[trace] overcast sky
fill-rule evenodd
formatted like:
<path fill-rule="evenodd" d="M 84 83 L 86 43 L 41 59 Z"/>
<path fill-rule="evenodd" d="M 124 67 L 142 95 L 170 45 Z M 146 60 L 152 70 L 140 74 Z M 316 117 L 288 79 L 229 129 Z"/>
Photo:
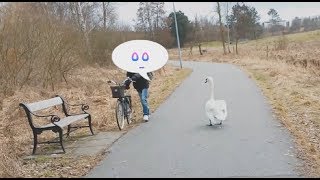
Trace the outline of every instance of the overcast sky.
<path fill-rule="evenodd" d="M 270 20 L 267 13 L 270 8 L 273 8 L 278 11 L 278 13 L 282 19 L 292 22 L 290 21 L 296 16 L 300 17 L 304 17 L 320 15 L 320 2 L 245 2 L 245 4 L 255 7 L 259 14 L 261 18 L 261 22 Z M 176 11 L 181 10 L 184 14 L 188 16 L 189 19 L 193 20 L 195 15 L 197 14 L 201 16 L 205 16 L 217 18 L 217 14 L 213 12 L 217 2 L 174 2 Z M 133 19 L 136 19 L 136 14 L 138 7 L 139 2 L 118 2 L 118 10 L 119 20 L 132 25 L 134 24 Z M 167 15 L 173 11 L 173 2 L 165 2 L 165 10 Z M 234 4 L 236 2 L 229 2 Z"/>

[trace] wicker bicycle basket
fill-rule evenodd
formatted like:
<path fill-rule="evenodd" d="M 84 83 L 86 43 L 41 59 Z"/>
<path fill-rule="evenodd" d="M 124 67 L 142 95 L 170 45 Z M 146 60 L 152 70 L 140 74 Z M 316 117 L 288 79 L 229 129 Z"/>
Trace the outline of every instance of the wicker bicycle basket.
<path fill-rule="evenodd" d="M 125 97 L 124 91 L 125 93 L 125 87 L 123 86 L 110 86 L 112 93 L 112 97 L 114 98 L 118 98 Z"/>

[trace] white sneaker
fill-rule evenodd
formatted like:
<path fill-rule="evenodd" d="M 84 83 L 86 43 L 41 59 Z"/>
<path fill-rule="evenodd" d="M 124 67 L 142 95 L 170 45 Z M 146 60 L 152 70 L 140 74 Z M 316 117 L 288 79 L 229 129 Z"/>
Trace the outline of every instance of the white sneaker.
<path fill-rule="evenodd" d="M 149 117 L 148 115 L 144 115 L 143 118 L 143 119 L 146 123 L 147 121 L 148 123 Z"/>

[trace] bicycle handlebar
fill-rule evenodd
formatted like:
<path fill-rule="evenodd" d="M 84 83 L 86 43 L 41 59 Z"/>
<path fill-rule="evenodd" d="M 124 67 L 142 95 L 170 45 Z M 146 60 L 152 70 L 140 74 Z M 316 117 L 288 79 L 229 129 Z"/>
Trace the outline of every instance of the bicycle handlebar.
<path fill-rule="evenodd" d="M 128 76 L 122 83 L 118 83 L 112 80 L 109 80 L 106 82 L 110 84 L 111 83 L 116 85 L 123 86 L 126 80 L 130 78 Z M 136 81 L 131 81 L 134 82 Z"/>
<path fill-rule="evenodd" d="M 110 83 L 117 85 L 119 85 L 119 84 L 112 80 L 108 80 L 107 83 L 111 84 Z"/>

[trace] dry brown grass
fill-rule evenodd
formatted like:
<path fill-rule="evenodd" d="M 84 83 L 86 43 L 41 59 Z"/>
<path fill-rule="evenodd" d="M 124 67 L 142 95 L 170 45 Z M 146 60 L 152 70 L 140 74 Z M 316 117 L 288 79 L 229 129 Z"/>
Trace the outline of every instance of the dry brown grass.
<path fill-rule="evenodd" d="M 303 170 L 307 176 L 315 177 L 319 177 L 320 167 L 320 148 L 319 143 L 320 121 L 319 117 L 320 103 L 319 99 L 320 81 L 320 77 L 314 77 L 313 73 L 304 68 L 291 66 L 280 62 L 265 62 L 261 63 L 261 60 L 247 59 L 242 59 L 241 64 L 247 65 L 242 67 L 247 73 L 251 75 L 263 91 L 264 95 L 268 98 L 269 102 L 273 108 L 274 112 L 281 121 L 295 137 L 295 141 L 298 146 L 298 157 L 305 160 L 306 165 Z"/>
<path fill-rule="evenodd" d="M 214 62 L 223 62 L 237 65 L 254 79 L 265 95 L 279 120 L 283 123 L 295 138 L 298 151 L 298 157 L 304 160 L 305 164 L 302 170 L 303 174 L 310 177 L 320 177 L 320 141 L 319 137 L 320 131 L 320 79 L 319 52 L 320 41 L 313 41 L 301 42 L 301 36 L 298 43 L 290 38 L 285 50 L 276 50 L 275 41 L 269 42 L 269 58 L 266 57 L 266 44 L 262 43 L 251 42 L 247 44 L 240 45 L 239 49 L 240 55 L 230 54 L 222 56 L 222 47 L 214 48 L 210 48 L 207 54 L 201 56 L 197 54 L 189 57 L 187 50 L 183 51 L 183 60 L 192 60 Z M 171 59 L 178 59 L 176 55 L 176 49 L 169 50 Z"/>
<path fill-rule="evenodd" d="M 102 156 L 91 157 L 87 156 L 75 159 L 67 156 L 60 158 L 52 159 L 39 157 L 35 160 L 29 161 L 23 161 L 21 157 L 31 154 L 32 150 L 33 135 L 26 118 L 24 111 L 18 107 L 20 102 L 24 102 L 28 103 L 46 99 L 58 94 L 64 97 L 70 104 L 87 103 L 91 108 L 87 111 L 92 115 L 93 121 L 94 131 L 110 131 L 114 130 L 118 131 L 114 113 L 115 100 L 111 96 L 111 90 L 106 82 L 109 78 L 118 81 L 125 79 L 125 72 L 120 70 L 107 69 L 99 67 L 86 67 L 84 68 L 75 70 L 69 78 L 68 84 L 63 83 L 57 85 L 55 91 L 48 90 L 36 87 L 27 87 L 21 90 L 17 90 L 10 96 L 1 96 L 0 116 L 4 118 L 0 122 L 0 177 L 80 177 L 89 171 L 99 160 Z M 161 74 L 157 71 L 150 87 L 150 101 L 151 111 L 154 111 L 157 107 L 191 71 L 190 69 L 177 69 L 171 66 L 165 66 L 166 74 Z M 141 105 L 136 91 L 131 87 L 130 92 L 133 98 L 133 106 L 135 111 L 133 118 L 134 122 L 133 125 L 126 128 L 127 130 L 141 122 Z M 56 137 L 53 133 L 48 132 L 40 135 L 40 141 Z M 72 136 L 77 136 L 89 132 L 86 128 L 75 132 Z M 45 145 L 41 145 L 36 152 L 41 152 Z"/>

